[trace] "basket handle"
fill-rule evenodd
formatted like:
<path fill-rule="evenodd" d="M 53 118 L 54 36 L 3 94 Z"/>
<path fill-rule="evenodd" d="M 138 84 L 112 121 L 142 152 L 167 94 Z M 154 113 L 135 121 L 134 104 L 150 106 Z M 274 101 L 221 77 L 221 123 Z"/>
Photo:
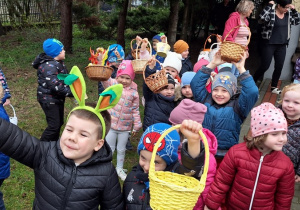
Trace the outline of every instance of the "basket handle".
<path fill-rule="evenodd" d="M 15 109 L 14 108 L 12 104 L 9 104 L 13 111 L 14 117 L 16 117 Z"/>
<path fill-rule="evenodd" d="M 152 47 L 150 42 L 148 40 L 149 49 L 150 47 L 150 53 L 149 51 L 151 57 L 152 53 Z M 132 52 L 133 50 L 133 41 L 136 41 L 136 39 L 132 39 L 130 45 Z M 139 59 L 138 58 L 137 53 L 138 49 L 138 45 L 137 47 L 136 54 L 136 60 L 141 60 Z"/>
<path fill-rule="evenodd" d="M 236 26 L 229 31 L 225 37 L 223 41 L 226 41 L 227 38 L 230 33 L 235 29 L 242 27 L 246 27 L 248 29 L 249 33 L 249 35 L 246 46 L 248 46 L 249 42 L 250 42 L 251 34 L 250 28 L 245 25 L 239 25 L 237 26 Z"/>
<path fill-rule="evenodd" d="M 147 66 L 149 62 L 149 60 L 144 67 L 143 74 L 144 82 L 145 80 L 145 71 Z M 158 61 L 159 65 L 160 63 L 161 69 L 163 69 L 163 65 L 156 59 L 155 59 L 157 63 Z"/>
<path fill-rule="evenodd" d="M 206 47 L 206 44 L 208 40 L 211 36 L 216 36 L 219 41 L 222 42 L 220 35 L 216 34 L 212 34 L 208 36 L 204 44 L 204 48 L 203 51 Z"/>
<path fill-rule="evenodd" d="M 161 142 L 167 134 L 176 129 L 180 128 L 181 124 L 178 124 L 166 130 L 159 138 L 155 144 L 152 154 L 150 164 L 149 175 L 150 177 L 150 174 L 154 174 L 155 170 L 155 157 L 159 146 Z M 205 156 L 204 171 L 201 177 L 199 184 L 199 186 L 204 185 L 206 184 L 206 180 L 208 171 L 209 161 L 209 149 L 207 139 L 201 129 L 199 132 L 199 133 L 204 144 L 205 150 Z"/>

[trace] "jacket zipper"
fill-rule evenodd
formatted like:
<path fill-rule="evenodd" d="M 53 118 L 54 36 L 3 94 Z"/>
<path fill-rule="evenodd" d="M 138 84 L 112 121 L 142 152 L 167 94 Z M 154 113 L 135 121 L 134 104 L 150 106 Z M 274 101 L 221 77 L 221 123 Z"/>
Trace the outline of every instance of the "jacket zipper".
<path fill-rule="evenodd" d="M 254 187 L 252 195 L 250 204 L 249 209 L 250 210 L 251 210 L 253 203 L 254 198 L 257 185 L 258 180 L 260 173 L 261 167 L 264 157 L 265 156 L 261 156 L 260 159 L 260 161 L 257 174 Z"/>
<path fill-rule="evenodd" d="M 73 184 L 74 185 L 76 181 L 77 172 L 77 168 L 75 165 L 72 170 L 71 178 L 70 179 L 68 184 L 67 189 L 65 194 L 63 203 L 61 207 L 61 210 L 64 210 L 69 199 L 69 197 L 73 188 Z"/>

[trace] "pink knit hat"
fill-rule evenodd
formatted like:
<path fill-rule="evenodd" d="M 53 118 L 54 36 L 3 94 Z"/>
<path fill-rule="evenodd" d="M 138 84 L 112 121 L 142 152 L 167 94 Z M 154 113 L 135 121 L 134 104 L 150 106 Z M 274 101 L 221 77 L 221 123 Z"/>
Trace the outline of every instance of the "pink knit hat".
<path fill-rule="evenodd" d="M 192 120 L 197 121 L 197 122 L 202 124 L 205 114 L 207 110 L 207 107 L 201 103 L 195 102 L 189 99 L 183 99 L 177 107 L 173 109 L 173 110 L 170 114 L 170 116 L 169 121 L 173 124 L 180 124 L 184 121 L 182 120 Z"/>
<path fill-rule="evenodd" d="M 131 60 L 123 60 L 121 64 L 119 65 L 116 77 L 119 77 L 121 75 L 129 75 L 129 76 L 133 81 L 135 77 L 135 75 L 132 65 Z"/>
<path fill-rule="evenodd" d="M 194 65 L 193 71 L 197 73 L 202 67 L 204 65 L 210 64 L 209 63 L 206 59 L 202 58 Z"/>
<path fill-rule="evenodd" d="M 252 137 L 256 137 L 265 134 L 276 131 L 287 131 L 287 122 L 285 117 L 282 111 L 274 106 L 274 105 L 268 102 L 266 102 L 256 107 L 251 110 L 251 127 Z"/>

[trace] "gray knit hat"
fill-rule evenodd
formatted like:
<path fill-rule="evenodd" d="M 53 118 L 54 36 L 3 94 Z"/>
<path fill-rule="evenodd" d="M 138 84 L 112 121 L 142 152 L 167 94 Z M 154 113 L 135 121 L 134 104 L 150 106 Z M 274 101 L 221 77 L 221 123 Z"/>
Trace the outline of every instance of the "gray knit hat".
<path fill-rule="evenodd" d="M 237 79 L 231 72 L 227 71 L 223 71 L 219 73 L 214 77 L 212 84 L 212 90 L 215 88 L 220 86 L 224 88 L 229 92 L 231 98 L 236 92 L 237 88 Z"/>

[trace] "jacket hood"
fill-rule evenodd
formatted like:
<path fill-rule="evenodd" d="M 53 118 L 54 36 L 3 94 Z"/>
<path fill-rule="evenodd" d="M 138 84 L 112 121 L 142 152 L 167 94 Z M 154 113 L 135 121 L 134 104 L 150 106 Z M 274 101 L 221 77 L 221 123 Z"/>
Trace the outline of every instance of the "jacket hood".
<path fill-rule="evenodd" d="M 210 152 L 214 155 L 216 154 L 218 146 L 217 138 L 215 136 L 211 131 L 205 128 L 202 129 L 203 132 L 207 138 L 207 140 Z"/>
<path fill-rule="evenodd" d="M 81 166 L 92 165 L 100 163 L 109 162 L 113 161 L 112 160 L 112 152 L 108 144 L 105 140 L 103 145 L 101 149 L 96 152 L 94 152 L 92 156 L 87 160 L 84 162 L 79 165 Z M 65 157 L 60 147 L 60 141 L 61 140 L 57 141 L 57 146 L 59 159 L 63 162 L 68 165 L 73 165 L 74 163 L 74 161 Z"/>
<path fill-rule="evenodd" d="M 55 59 L 49 56 L 44 53 L 42 53 L 38 55 L 33 62 L 32 65 L 35 69 L 38 69 L 39 65 L 48 61 L 52 61 Z"/>

